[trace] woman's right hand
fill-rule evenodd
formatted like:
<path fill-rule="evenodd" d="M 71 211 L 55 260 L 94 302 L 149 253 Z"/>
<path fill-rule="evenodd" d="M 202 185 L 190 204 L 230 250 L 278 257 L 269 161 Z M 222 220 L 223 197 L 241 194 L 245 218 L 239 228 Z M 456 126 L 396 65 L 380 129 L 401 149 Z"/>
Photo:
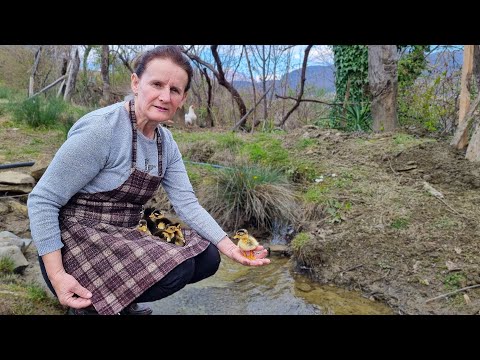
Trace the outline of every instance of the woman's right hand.
<path fill-rule="evenodd" d="M 70 307 L 78 309 L 87 307 L 91 305 L 92 303 L 90 299 L 92 297 L 92 293 L 82 286 L 80 284 L 73 276 L 67 273 L 63 270 L 64 271 L 60 271 L 50 278 L 52 285 L 61 304 Z"/>

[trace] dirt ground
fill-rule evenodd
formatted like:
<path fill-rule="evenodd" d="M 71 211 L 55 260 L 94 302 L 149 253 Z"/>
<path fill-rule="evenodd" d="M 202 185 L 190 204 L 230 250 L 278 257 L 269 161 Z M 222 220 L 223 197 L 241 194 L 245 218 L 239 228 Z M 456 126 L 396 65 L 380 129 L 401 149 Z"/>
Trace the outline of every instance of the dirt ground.
<path fill-rule="evenodd" d="M 401 314 L 480 314 L 480 287 L 458 291 L 464 287 L 480 285 L 480 225 L 480 165 L 464 160 L 464 151 L 454 150 L 444 138 L 423 138 L 412 133 L 382 134 L 360 134 L 321 130 L 314 127 L 303 127 L 284 136 L 284 146 L 300 158 L 314 163 L 323 176 L 316 184 L 331 201 L 320 204 L 307 205 L 302 210 L 307 216 L 297 229 L 310 235 L 301 252 L 295 254 L 299 269 L 309 274 L 317 281 L 360 291 L 372 300 L 384 302 Z M 0 203 L 0 230 L 9 230 L 24 238 L 29 236 L 28 217 L 6 211 L 4 199 Z M 296 146 L 300 139 L 310 139 L 311 146 L 300 151 Z M 456 291 L 453 295 L 438 297 Z M 14 201 L 25 202 L 23 197 Z"/>
<path fill-rule="evenodd" d="M 311 233 L 311 240 L 307 242 L 299 260 L 299 266 L 320 282 L 334 284 L 361 291 L 370 298 L 387 303 L 400 314 L 480 314 L 480 287 L 458 292 L 446 297 L 434 298 L 466 287 L 480 284 L 480 258 L 479 254 L 480 230 L 480 165 L 464 160 L 464 153 L 449 146 L 448 139 L 424 138 L 406 134 L 390 134 L 358 135 L 304 128 L 287 136 L 292 144 L 300 137 L 318 140 L 317 145 L 300 156 L 319 163 L 325 170 L 325 182 L 332 179 L 331 174 L 336 174 L 335 181 L 331 183 L 329 197 L 351 205 L 332 221 L 324 207 L 317 210 L 316 221 L 305 221 L 303 230 Z"/>

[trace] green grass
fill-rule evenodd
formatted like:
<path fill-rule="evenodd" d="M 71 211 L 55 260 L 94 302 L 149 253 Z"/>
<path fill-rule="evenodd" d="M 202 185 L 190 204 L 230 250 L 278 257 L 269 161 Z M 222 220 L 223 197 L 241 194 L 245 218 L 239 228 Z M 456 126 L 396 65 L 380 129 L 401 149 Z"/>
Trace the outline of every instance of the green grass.
<path fill-rule="evenodd" d="M 405 229 L 407 228 L 410 222 L 409 219 L 401 217 L 399 218 L 394 218 L 390 226 L 393 228 L 398 230 Z"/>
<path fill-rule="evenodd" d="M 11 274 L 0 273 L 0 314 L 5 315 L 64 315 L 67 309 L 61 306 L 57 299 L 49 295 L 45 289 L 39 284 L 35 282 L 27 282 L 22 275 L 10 273 Z"/>
<path fill-rule="evenodd" d="M 303 201 L 304 201 L 308 203 L 315 203 L 317 204 L 326 202 L 327 198 L 327 196 L 326 196 L 330 191 L 329 187 L 322 183 L 321 184 L 317 184 L 310 186 L 302 196 Z"/>
<path fill-rule="evenodd" d="M 13 273 L 14 269 L 14 263 L 12 259 L 8 257 L 1 257 L 0 260 L 0 274 L 9 274 Z"/>
<path fill-rule="evenodd" d="M 464 286 L 464 285 L 466 281 L 466 277 L 463 273 L 459 272 L 454 272 L 446 275 L 443 282 L 446 289 L 449 290 L 456 290 Z"/>
<path fill-rule="evenodd" d="M 296 149 L 300 150 L 304 150 L 310 147 L 313 147 L 317 142 L 316 140 L 307 138 L 308 139 L 300 139 L 296 142 L 295 147 Z"/>
<path fill-rule="evenodd" d="M 292 248 L 292 250 L 296 252 L 300 252 L 304 247 L 311 239 L 309 234 L 304 232 L 300 232 L 293 238 L 290 244 Z"/>
<path fill-rule="evenodd" d="M 306 264 L 308 261 L 310 255 L 308 249 L 312 239 L 309 233 L 301 232 L 294 237 L 290 243 L 291 249 L 292 249 L 292 253 L 297 262 L 301 264 Z"/>

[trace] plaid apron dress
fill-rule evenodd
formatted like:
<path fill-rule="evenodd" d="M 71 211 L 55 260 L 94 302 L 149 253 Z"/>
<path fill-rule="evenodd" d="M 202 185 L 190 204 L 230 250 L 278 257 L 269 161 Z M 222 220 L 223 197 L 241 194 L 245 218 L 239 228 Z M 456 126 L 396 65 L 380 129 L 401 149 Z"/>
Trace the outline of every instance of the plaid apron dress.
<path fill-rule="evenodd" d="M 114 190 L 90 194 L 78 193 L 60 210 L 60 225 L 62 241 L 65 245 L 62 249 L 63 261 L 66 272 L 72 275 L 84 287 L 92 292 L 92 303 L 99 314 L 109 315 L 118 313 L 179 264 L 197 255 L 206 249 L 210 243 L 193 230 L 183 229 L 186 245 L 181 247 L 162 241 L 157 237 L 144 233 L 136 229 L 143 205 L 152 197 L 162 181 L 162 176 L 153 176 L 136 169 L 137 131 L 133 100 L 130 104 L 130 116 L 133 132 L 132 168 L 130 176 L 124 183 Z M 160 132 L 157 128 L 158 169 L 162 169 L 162 148 Z"/>

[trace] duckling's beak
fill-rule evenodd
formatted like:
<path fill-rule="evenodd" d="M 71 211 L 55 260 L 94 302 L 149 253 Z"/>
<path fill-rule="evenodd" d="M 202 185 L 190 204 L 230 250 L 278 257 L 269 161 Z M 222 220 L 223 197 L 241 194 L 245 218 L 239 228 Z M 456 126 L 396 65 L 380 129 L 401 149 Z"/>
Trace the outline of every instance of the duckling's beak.
<path fill-rule="evenodd" d="M 233 235 L 233 239 L 238 239 L 241 237 L 239 235 L 235 235 L 234 237 Z"/>

